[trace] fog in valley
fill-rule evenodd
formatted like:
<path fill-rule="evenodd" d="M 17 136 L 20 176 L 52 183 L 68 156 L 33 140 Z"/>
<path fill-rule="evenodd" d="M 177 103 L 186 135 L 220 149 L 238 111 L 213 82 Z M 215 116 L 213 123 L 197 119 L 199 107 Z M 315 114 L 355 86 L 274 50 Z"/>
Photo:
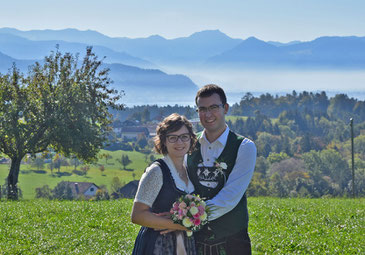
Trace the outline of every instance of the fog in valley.
<path fill-rule="evenodd" d="M 299 93 L 303 91 L 314 92 L 318 92 L 325 91 L 328 97 L 333 97 L 335 94 L 344 93 L 350 96 L 361 100 L 365 100 L 365 71 L 361 70 L 357 71 L 329 70 L 304 71 L 292 70 L 232 70 L 206 69 L 179 67 L 169 67 L 165 66 L 160 69 L 170 74 L 180 73 L 186 75 L 196 84 L 200 87 L 209 83 L 214 83 L 223 87 L 227 93 L 228 100 L 230 104 L 237 103 L 247 92 L 251 92 L 254 96 L 258 96 L 264 93 L 269 93 L 273 95 L 283 95 L 290 93 L 294 90 Z M 158 102 L 159 105 L 173 104 L 186 105 L 193 105 L 195 95 L 191 95 L 191 100 L 185 101 L 181 101 L 178 94 L 175 99 L 167 98 L 165 102 Z M 146 102 L 134 102 L 133 105 L 146 104 Z"/>

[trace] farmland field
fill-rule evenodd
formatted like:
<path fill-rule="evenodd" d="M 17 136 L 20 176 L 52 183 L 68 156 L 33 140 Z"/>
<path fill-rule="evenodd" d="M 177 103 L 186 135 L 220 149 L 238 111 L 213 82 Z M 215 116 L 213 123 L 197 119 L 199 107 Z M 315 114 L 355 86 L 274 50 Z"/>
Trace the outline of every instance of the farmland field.
<path fill-rule="evenodd" d="M 129 217 L 132 204 L 132 200 L 125 199 L 121 200 L 95 202 L 79 201 L 55 201 L 33 200 L 14 202 L 4 201 L 0 202 L 0 254 L 130 254 L 133 248 L 134 240 L 138 232 L 139 227 L 130 223 Z M 267 198 L 249 198 L 250 225 L 249 230 L 252 243 L 253 254 L 364 254 L 365 218 L 365 199 L 289 199 Z"/>
<path fill-rule="evenodd" d="M 105 184 L 110 192 L 110 185 L 113 177 L 117 177 L 122 181 L 126 183 L 133 180 L 133 174 L 135 174 L 135 179 L 139 179 L 148 164 L 145 159 L 145 155 L 139 152 L 133 151 L 134 152 L 126 151 L 118 151 L 110 152 L 112 151 L 101 150 L 99 154 L 108 153 L 113 157 L 106 162 L 105 159 L 101 159 L 94 165 L 90 165 L 90 169 L 85 177 L 73 173 L 74 166 L 61 166 L 60 173 L 58 176 L 56 168 L 52 174 L 46 163 L 40 171 L 28 164 L 22 164 L 20 168 L 19 180 L 18 184 L 22 191 L 23 195 L 23 199 L 35 199 L 35 188 L 48 184 L 52 190 L 60 181 L 83 182 L 92 182 L 99 186 Z M 7 164 L 0 164 L 0 185 L 4 185 L 4 180 L 9 173 L 10 166 Z M 132 162 L 125 168 L 128 170 L 123 170 L 123 167 L 118 163 L 116 159 L 121 157 L 122 154 L 127 155 Z M 99 165 L 104 165 L 105 170 L 102 174 L 99 169 Z M 77 167 L 78 171 L 83 166 L 81 165 Z"/>

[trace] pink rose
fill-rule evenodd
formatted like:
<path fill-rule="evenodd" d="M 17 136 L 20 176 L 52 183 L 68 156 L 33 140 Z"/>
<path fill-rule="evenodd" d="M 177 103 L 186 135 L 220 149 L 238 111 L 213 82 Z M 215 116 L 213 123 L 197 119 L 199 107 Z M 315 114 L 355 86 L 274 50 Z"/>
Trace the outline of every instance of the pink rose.
<path fill-rule="evenodd" d="M 203 214 L 205 210 L 205 209 L 201 204 L 198 208 L 200 214 Z"/>
<path fill-rule="evenodd" d="M 173 205 L 173 208 L 176 212 L 179 208 L 179 203 L 175 202 Z"/>
<path fill-rule="evenodd" d="M 201 221 L 199 218 L 195 218 L 197 219 L 194 219 L 193 224 L 194 222 L 195 227 L 196 226 L 200 225 Z"/>
<path fill-rule="evenodd" d="M 186 216 L 188 211 L 187 209 L 183 209 L 182 212 L 183 210 L 183 215 Z"/>
<path fill-rule="evenodd" d="M 198 214 L 193 215 L 194 219 L 200 218 L 200 213 L 196 213 Z"/>
<path fill-rule="evenodd" d="M 181 202 L 179 205 L 179 208 L 182 209 L 186 208 L 187 206 L 185 202 Z"/>

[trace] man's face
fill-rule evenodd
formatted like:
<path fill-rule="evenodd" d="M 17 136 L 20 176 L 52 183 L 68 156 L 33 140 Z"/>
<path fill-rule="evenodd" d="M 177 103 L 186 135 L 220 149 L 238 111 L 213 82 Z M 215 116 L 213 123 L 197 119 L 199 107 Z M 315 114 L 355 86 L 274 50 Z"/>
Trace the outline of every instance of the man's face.
<path fill-rule="evenodd" d="M 228 105 L 223 105 L 221 100 L 218 94 L 214 93 L 214 94 L 208 97 L 199 97 L 197 100 L 197 104 L 199 112 L 199 117 L 201 123 L 208 133 L 217 133 L 225 131 L 225 115 L 228 110 Z"/>

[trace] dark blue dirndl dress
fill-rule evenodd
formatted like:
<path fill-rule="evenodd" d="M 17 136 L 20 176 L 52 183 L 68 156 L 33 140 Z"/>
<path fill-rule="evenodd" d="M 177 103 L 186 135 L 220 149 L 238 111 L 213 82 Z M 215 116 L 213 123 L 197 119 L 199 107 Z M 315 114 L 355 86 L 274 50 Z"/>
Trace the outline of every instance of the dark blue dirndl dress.
<path fill-rule="evenodd" d="M 155 231 L 154 229 L 142 226 L 136 239 L 132 255 L 176 255 L 176 237 L 175 232 L 171 232 L 165 235 L 161 235 L 159 231 Z M 187 194 L 177 188 L 167 164 L 161 159 L 159 159 L 154 162 L 158 164 L 162 171 L 163 177 L 163 184 L 159 193 L 155 201 L 152 206 L 151 211 L 155 213 L 168 212 L 171 208 L 173 203 L 181 196 Z M 192 237 L 188 238 L 184 231 L 184 243 L 186 251 L 188 255 L 194 255 L 196 254 L 194 238 Z"/>

